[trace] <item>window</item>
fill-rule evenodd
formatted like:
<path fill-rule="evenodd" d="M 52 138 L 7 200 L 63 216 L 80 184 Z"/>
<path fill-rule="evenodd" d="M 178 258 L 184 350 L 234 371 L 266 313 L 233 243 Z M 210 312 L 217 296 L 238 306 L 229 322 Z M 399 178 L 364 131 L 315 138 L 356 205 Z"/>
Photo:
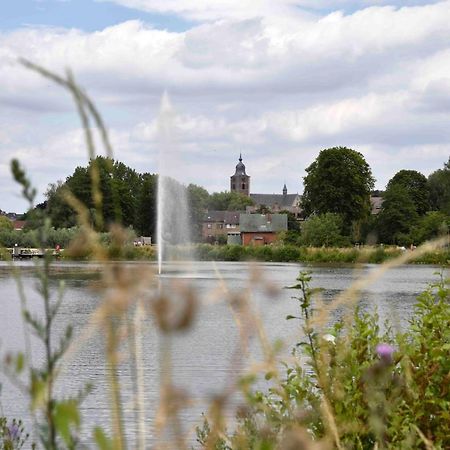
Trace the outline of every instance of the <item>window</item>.
<path fill-rule="evenodd" d="M 242 189 L 245 189 L 245 183 L 242 183 Z"/>

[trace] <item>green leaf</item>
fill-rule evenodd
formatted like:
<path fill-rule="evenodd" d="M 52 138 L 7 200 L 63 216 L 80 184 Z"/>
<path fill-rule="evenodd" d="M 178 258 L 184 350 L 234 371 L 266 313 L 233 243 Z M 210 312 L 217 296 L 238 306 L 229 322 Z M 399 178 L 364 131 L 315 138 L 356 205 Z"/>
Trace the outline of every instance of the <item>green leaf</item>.
<path fill-rule="evenodd" d="M 94 439 L 97 445 L 100 450 L 111 450 L 113 447 L 112 440 L 107 436 L 106 435 L 102 428 L 98 427 L 97 426 L 94 430 Z"/>
<path fill-rule="evenodd" d="M 25 358 L 23 352 L 22 354 L 21 352 L 17 354 L 16 359 L 15 365 L 16 365 L 15 369 L 17 374 L 21 373 L 24 367 Z"/>
<path fill-rule="evenodd" d="M 80 423 L 80 417 L 77 403 L 73 400 L 66 401 L 60 402 L 55 405 L 55 415 L 54 417 L 55 425 L 59 433 L 62 437 L 66 444 L 69 445 L 72 439 L 70 430 L 72 425 L 79 429 Z"/>

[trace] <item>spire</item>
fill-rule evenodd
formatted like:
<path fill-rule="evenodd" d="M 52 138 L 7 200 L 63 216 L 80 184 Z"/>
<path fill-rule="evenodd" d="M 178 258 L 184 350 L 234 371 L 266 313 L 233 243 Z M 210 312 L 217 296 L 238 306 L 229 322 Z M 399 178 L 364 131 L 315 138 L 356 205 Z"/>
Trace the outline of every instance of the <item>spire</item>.
<path fill-rule="evenodd" d="M 245 166 L 242 161 L 242 155 L 240 151 L 239 161 L 237 165 L 236 166 L 236 170 L 235 175 L 246 175 L 245 170 Z"/>
<path fill-rule="evenodd" d="M 283 195 L 286 196 L 287 194 L 287 189 L 286 184 L 284 184 L 283 191 Z"/>

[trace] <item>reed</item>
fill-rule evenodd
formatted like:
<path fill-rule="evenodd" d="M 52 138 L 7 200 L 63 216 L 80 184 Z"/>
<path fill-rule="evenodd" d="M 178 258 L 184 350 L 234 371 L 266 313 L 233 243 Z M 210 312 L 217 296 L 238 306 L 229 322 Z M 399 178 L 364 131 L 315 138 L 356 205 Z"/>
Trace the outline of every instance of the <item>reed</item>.
<path fill-rule="evenodd" d="M 34 425 L 28 438 L 20 423 L 5 418 L 0 420 L 0 449 L 15 449 L 33 441 L 39 449 L 85 448 L 79 434 L 83 418 L 80 407 L 91 388 L 81 385 L 79 394 L 71 398 L 57 398 L 53 384 L 95 334 L 102 335 L 108 374 L 104 382 L 110 397 L 110 430 L 94 428 L 91 442 L 101 450 L 119 450 L 128 448 L 189 449 L 194 445 L 208 450 L 243 449 L 333 449 L 450 448 L 450 422 L 450 291 L 447 279 L 442 274 L 418 299 L 409 329 L 398 333 L 388 326 L 381 327 L 376 314 L 366 313 L 357 307 L 360 292 L 389 269 L 416 259 L 428 261 L 435 257 L 448 263 L 448 251 L 442 253 L 443 240 L 429 243 L 412 252 L 384 249 L 310 249 L 292 246 L 277 247 L 197 246 L 198 253 L 202 259 L 329 262 L 359 263 L 387 261 L 362 279 L 356 279 L 352 286 L 326 306 L 321 299 L 319 290 L 310 288 L 311 274 L 301 273 L 291 288 L 294 294 L 293 313 L 286 319 L 298 321 L 298 336 L 293 340 L 291 357 L 280 359 L 280 345 L 269 341 L 260 313 L 251 298 L 255 287 L 276 296 L 277 290 L 254 268 L 245 291 L 231 292 L 223 281 L 218 292 L 210 292 L 211 303 L 224 297 L 239 331 L 239 345 L 230 359 L 230 374 L 222 391 L 212 397 L 197 430 L 186 429 L 181 418 L 182 409 L 195 400 L 195 394 L 179 390 L 174 382 L 171 361 L 174 337 L 193 326 L 201 304 L 190 286 L 178 283 L 162 289 L 151 265 L 123 265 L 120 260 L 132 258 L 154 258 L 154 248 L 129 248 L 127 231 L 117 224 L 111 227 L 107 243 L 96 230 L 102 223 L 98 180 L 94 173 L 92 181 L 97 215 L 93 225 L 88 210 L 68 191 L 65 198 L 78 213 L 78 229 L 66 251 L 69 258 L 88 257 L 102 263 L 98 285 L 103 299 L 83 330 L 74 336 L 70 326 L 55 341 L 54 326 L 63 297 L 63 284 L 56 294 L 49 287 L 49 277 L 53 261 L 49 253 L 36 267 L 44 312 L 37 318 L 29 312 L 18 272 L 18 290 L 22 305 L 26 343 L 32 331 L 38 336 L 45 351 L 44 364 L 34 359 L 28 344 L 23 352 L 6 354 L 1 368 L 29 398 Z M 64 79 L 25 60 L 24 65 L 57 82 L 72 94 L 83 124 L 89 156 L 95 155 L 92 123 L 96 124 L 107 154 L 112 155 L 106 129 L 93 103 L 77 85 L 70 73 Z M 161 380 L 159 404 L 145 404 L 146 387 L 143 366 L 144 343 L 141 335 L 151 322 L 160 335 Z M 12 166 L 14 174 L 31 206 L 36 193 L 17 160 Z M 125 402 L 119 371 L 126 363 L 133 377 L 131 402 Z M 47 248 L 50 231 L 48 220 L 43 216 L 37 235 L 41 248 Z M 333 326 L 329 325 L 331 311 L 344 305 L 352 312 Z M 254 362 L 248 352 L 250 338 L 256 340 L 262 351 L 262 359 Z M 134 412 L 137 433 L 131 436 L 126 430 L 125 412 Z M 242 400 L 232 421 L 226 411 L 232 407 L 230 400 L 236 392 Z M 148 410 L 155 412 L 154 438 L 149 440 L 150 430 L 145 419 Z M 270 385 L 264 392 L 255 388 L 255 382 L 263 377 Z"/>

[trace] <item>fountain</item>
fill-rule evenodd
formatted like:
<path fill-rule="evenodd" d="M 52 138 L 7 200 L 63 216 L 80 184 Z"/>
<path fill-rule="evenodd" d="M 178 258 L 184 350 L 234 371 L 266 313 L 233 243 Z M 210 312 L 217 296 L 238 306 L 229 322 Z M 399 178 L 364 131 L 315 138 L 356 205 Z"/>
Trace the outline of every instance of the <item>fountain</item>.
<path fill-rule="evenodd" d="M 184 245 L 183 255 L 191 260 L 188 249 L 191 239 L 188 201 L 186 187 L 179 182 L 183 176 L 184 163 L 182 164 L 180 147 L 177 143 L 177 137 L 176 114 L 170 102 L 168 94 L 165 92 L 162 98 L 158 120 L 159 148 L 159 171 L 157 191 L 157 234 L 158 256 L 158 273 L 162 274 L 164 262 L 174 259 L 177 255 L 179 248 Z"/>

